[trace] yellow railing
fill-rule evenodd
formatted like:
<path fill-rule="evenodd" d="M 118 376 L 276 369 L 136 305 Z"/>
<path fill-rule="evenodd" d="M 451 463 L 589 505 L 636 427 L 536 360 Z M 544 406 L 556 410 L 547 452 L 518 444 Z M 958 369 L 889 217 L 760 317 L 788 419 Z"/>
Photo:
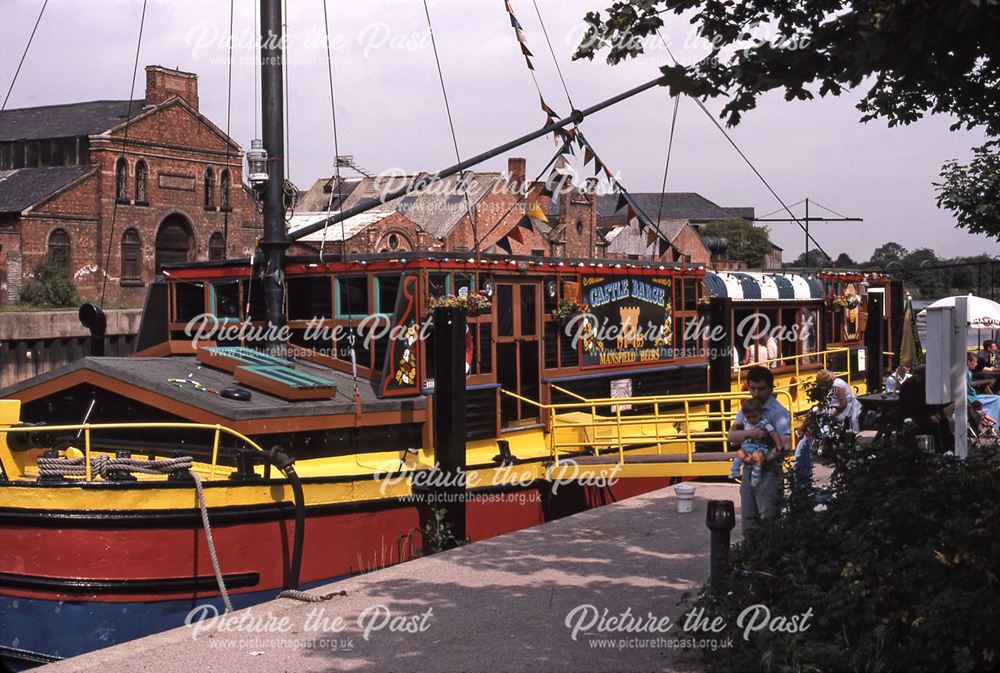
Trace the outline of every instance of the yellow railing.
<path fill-rule="evenodd" d="M 803 364 L 815 365 L 815 362 L 803 363 L 805 359 L 816 360 L 821 363 L 823 369 L 829 369 L 829 356 L 842 353 L 847 355 L 847 372 L 833 372 L 838 376 L 846 376 L 847 384 L 851 384 L 850 349 L 848 346 L 821 351 L 771 359 L 755 363 L 736 366 L 738 387 L 743 385 L 742 375 L 743 371 L 755 366 L 771 367 L 779 365 L 785 367 L 789 361 L 794 363 L 794 373 L 797 380 L 801 377 L 801 368 Z"/>
<path fill-rule="evenodd" d="M 204 430 L 213 432 L 212 455 L 209 478 L 214 479 L 216 473 L 221 435 L 225 434 L 235 438 L 252 448 L 263 453 L 263 449 L 252 440 L 240 433 L 225 426 L 191 423 L 145 422 L 137 423 L 82 424 L 70 425 L 50 425 L 0 428 L 0 436 L 6 444 L 6 435 L 12 433 L 43 433 L 81 431 L 83 435 L 85 466 L 85 481 L 92 481 L 91 464 L 91 455 L 92 449 L 91 430 L 169 429 L 188 430 Z M 178 450 L 182 449 L 183 445 L 178 445 Z"/>
<path fill-rule="evenodd" d="M 501 388 L 501 393 L 539 408 L 547 418 L 546 428 L 549 436 L 549 448 L 555 466 L 559 467 L 560 453 L 578 453 L 584 449 L 617 449 L 620 464 L 624 462 L 626 449 L 655 447 L 656 454 L 663 454 L 664 444 L 684 444 L 688 464 L 692 462 L 696 443 L 720 443 L 724 452 L 728 452 L 728 432 L 739 403 L 750 396 L 747 392 L 713 393 L 616 398 L 585 398 L 556 386 L 552 387 L 581 401 L 556 404 L 542 404 Z M 624 407 L 629 405 L 652 407 L 652 413 L 623 415 Z M 791 395 L 784 390 L 773 393 L 790 408 L 792 400 Z M 568 416 L 583 411 L 590 420 Z M 599 415 L 598 408 L 610 408 L 610 415 Z"/>

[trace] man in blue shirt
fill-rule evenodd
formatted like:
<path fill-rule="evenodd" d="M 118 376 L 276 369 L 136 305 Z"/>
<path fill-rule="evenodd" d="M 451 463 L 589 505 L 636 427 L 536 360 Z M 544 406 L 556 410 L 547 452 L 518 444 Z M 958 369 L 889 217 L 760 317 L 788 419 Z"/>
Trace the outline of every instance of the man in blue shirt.
<path fill-rule="evenodd" d="M 741 485 L 741 524 L 744 535 L 760 520 L 776 517 L 780 509 L 780 502 L 783 488 L 782 469 L 783 450 L 791 445 L 790 413 L 772 394 L 774 383 L 773 374 L 766 367 L 756 366 L 747 370 L 747 379 L 750 395 L 762 403 L 762 418 L 768 421 L 782 439 L 783 446 L 769 453 L 762 466 L 762 473 L 756 487 L 751 486 L 750 480 L 745 473 Z M 728 440 L 731 444 L 738 445 L 748 438 L 763 439 L 765 432 L 760 428 L 745 429 L 742 409 L 736 416 L 728 434 Z"/>

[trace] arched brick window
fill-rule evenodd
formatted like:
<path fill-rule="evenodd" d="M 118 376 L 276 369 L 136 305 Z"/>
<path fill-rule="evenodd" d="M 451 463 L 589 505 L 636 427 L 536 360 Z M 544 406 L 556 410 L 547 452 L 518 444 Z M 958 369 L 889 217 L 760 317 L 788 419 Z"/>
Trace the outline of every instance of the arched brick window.
<path fill-rule="evenodd" d="M 231 211 L 230 195 L 231 179 L 229 170 L 222 170 L 220 177 L 220 199 L 221 211 Z"/>
<path fill-rule="evenodd" d="M 51 261 L 69 271 L 70 249 L 70 243 L 68 234 L 63 228 L 57 228 L 50 233 L 48 243 L 48 256 Z"/>
<path fill-rule="evenodd" d="M 141 240 L 137 230 L 133 228 L 129 228 L 123 233 L 121 241 L 121 280 L 123 283 L 134 282 L 141 282 Z"/>
<path fill-rule="evenodd" d="M 208 257 L 210 261 L 224 260 L 226 257 L 226 251 L 225 240 L 223 234 L 219 232 L 214 232 L 209 239 L 208 250 Z"/>
<path fill-rule="evenodd" d="M 136 165 L 135 170 L 135 202 L 144 204 L 148 202 L 147 195 L 147 184 L 148 170 L 145 160 L 139 160 Z"/>
<path fill-rule="evenodd" d="M 205 209 L 214 209 L 215 205 L 215 174 L 213 168 L 207 168 L 204 175 L 204 205 Z"/>
<path fill-rule="evenodd" d="M 128 169 L 126 160 L 123 158 L 119 158 L 116 164 L 116 199 L 119 201 L 128 201 Z"/>

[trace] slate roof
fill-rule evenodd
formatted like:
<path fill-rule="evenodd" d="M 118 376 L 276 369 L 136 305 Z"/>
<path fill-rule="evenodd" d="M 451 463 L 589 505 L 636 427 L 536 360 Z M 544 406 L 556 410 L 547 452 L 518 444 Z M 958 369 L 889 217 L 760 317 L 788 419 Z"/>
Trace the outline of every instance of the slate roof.
<path fill-rule="evenodd" d="M 8 110 L 0 113 L 0 142 L 5 141 L 68 137 L 100 134 L 123 123 L 128 116 L 130 101 L 126 100 L 116 101 L 93 101 Z M 131 101 L 133 119 L 144 109 L 145 103 L 143 99 Z"/>
<path fill-rule="evenodd" d="M 345 201 L 360 183 L 362 178 L 350 177 L 343 177 L 338 191 L 335 178 L 323 178 L 316 180 L 313 184 L 305 193 L 296 206 L 296 211 L 309 212 L 318 212 L 325 211 L 328 206 L 335 211 L 338 207 L 338 198 Z M 334 202 L 329 201 L 332 193 Z M 328 184 L 331 191 L 327 191 Z"/>
<path fill-rule="evenodd" d="M 19 169 L 7 171 L 0 171 L 0 213 L 19 213 L 41 201 L 81 177 L 97 170 L 97 166 L 91 165 L 73 166 Z"/>
<path fill-rule="evenodd" d="M 701 222 L 739 217 L 753 217 L 753 208 L 723 208 L 697 193 L 681 192 L 663 194 L 662 214 L 660 204 L 661 195 L 657 193 L 629 193 L 641 210 L 651 219 L 656 219 L 659 212 L 659 220 L 684 220 Z M 599 195 L 597 207 L 599 219 L 615 215 L 619 197 L 616 193 L 607 195 Z"/>

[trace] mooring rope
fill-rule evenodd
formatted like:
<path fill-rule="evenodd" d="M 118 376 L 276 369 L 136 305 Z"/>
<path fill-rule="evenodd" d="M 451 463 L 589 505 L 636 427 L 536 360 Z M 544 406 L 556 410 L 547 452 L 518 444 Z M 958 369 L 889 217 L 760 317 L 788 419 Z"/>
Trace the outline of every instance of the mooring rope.
<path fill-rule="evenodd" d="M 193 470 L 189 472 L 195 484 L 202 520 L 206 535 L 207 544 L 215 575 L 219 590 L 225 606 L 225 613 L 229 613 L 233 611 L 233 607 L 229 597 L 219 563 L 209 520 L 202 486 L 200 478 Z"/>
<path fill-rule="evenodd" d="M 314 594 L 295 589 L 285 590 L 278 594 L 278 598 L 286 598 L 300 601 L 313 603 L 329 601 L 336 596 L 346 596 L 348 592 L 344 591 L 334 592 L 326 594 Z"/>
<path fill-rule="evenodd" d="M 169 474 L 179 470 L 190 470 L 193 465 L 193 458 L 189 456 L 169 459 L 155 460 L 110 457 L 105 455 L 98 455 L 91 458 L 91 474 L 106 478 L 112 473 L 136 472 L 144 474 L 157 475 Z M 70 458 L 51 458 L 39 457 L 37 461 L 40 476 L 86 476 L 86 463 L 84 457 Z"/>

